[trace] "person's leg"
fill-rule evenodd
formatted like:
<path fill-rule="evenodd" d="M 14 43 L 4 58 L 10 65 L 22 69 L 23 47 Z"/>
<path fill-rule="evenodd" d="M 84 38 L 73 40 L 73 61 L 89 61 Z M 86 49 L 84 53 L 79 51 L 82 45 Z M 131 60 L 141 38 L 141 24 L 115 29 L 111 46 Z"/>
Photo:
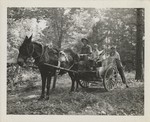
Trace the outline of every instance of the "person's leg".
<path fill-rule="evenodd" d="M 121 77 L 122 81 L 126 86 L 128 89 L 128 87 L 125 76 L 123 69 L 123 67 L 121 61 L 117 60 L 116 61 L 118 70 Z"/>

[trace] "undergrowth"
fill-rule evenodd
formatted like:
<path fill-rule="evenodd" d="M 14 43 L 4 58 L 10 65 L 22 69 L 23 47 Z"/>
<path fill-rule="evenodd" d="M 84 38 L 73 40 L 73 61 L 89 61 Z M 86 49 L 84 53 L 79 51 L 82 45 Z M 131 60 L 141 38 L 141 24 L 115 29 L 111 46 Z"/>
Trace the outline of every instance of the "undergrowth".
<path fill-rule="evenodd" d="M 38 101 L 39 96 L 40 98 L 41 90 L 41 80 L 40 76 L 37 72 L 37 71 L 33 73 L 27 72 L 24 74 L 21 82 L 22 84 L 15 88 L 16 89 L 12 92 L 7 94 L 7 114 L 30 115 L 144 115 L 144 83 L 139 82 L 135 82 L 133 76 L 135 75 L 132 73 L 126 73 L 127 80 L 129 85 L 129 88 L 125 88 L 125 85 L 120 82 L 118 82 L 118 84 L 117 88 L 110 92 L 106 92 L 103 87 L 89 88 L 85 89 L 80 87 L 79 92 L 75 92 L 69 93 L 71 85 L 71 80 L 67 74 L 62 76 L 58 78 L 57 82 L 56 87 L 53 91 L 51 89 L 50 98 L 48 101 L 42 100 L 44 101 Z"/>

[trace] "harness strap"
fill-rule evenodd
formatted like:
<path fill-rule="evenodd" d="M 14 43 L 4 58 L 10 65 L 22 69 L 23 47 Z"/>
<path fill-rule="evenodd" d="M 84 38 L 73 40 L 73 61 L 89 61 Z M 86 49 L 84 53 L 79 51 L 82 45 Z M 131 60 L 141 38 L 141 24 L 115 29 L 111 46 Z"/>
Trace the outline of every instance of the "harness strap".
<path fill-rule="evenodd" d="M 41 43 L 42 50 L 41 54 L 38 56 L 32 58 L 35 58 L 40 57 L 38 63 L 36 63 L 36 65 L 40 65 L 39 64 L 41 61 L 41 57 L 43 56 L 44 52 L 44 47 Z M 34 45 L 33 46 L 34 48 Z"/>
<path fill-rule="evenodd" d="M 58 62 L 58 65 L 56 66 L 60 67 L 61 64 L 59 60 Z M 57 69 L 56 72 L 58 75 L 60 71 L 60 69 Z"/>
<path fill-rule="evenodd" d="M 30 55 L 29 53 L 29 57 L 31 57 L 33 55 L 34 51 L 34 45 L 32 43 L 32 51 Z"/>

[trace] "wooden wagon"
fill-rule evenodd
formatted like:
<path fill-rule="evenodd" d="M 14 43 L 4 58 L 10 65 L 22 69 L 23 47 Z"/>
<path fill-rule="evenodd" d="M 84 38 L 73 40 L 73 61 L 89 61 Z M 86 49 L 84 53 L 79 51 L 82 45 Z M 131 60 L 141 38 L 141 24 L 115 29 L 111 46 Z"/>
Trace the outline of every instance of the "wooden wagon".
<path fill-rule="evenodd" d="M 45 63 L 45 65 L 59 69 L 64 70 L 68 72 L 72 72 L 78 75 L 78 77 L 79 85 L 83 88 L 87 88 L 91 85 L 93 84 L 97 84 L 103 82 L 104 87 L 106 91 L 110 91 L 114 89 L 117 83 L 117 78 L 118 72 L 116 62 L 116 60 L 110 57 L 106 59 L 101 61 L 95 62 L 97 64 L 93 65 L 89 64 L 86 66 L 87 62 L 83 60 L 80 60 L 80 61 L 76 63 L 76 67 L 75 70 L 71 68 L 69 69 L 67 69 L 60 67 Z M 84 59 L 87 58 L 85 54 L 84 56 Z M 81 58 L 83 56 L 82 54 Z M 90 59 L 89 61 L 91 61 Z"/>

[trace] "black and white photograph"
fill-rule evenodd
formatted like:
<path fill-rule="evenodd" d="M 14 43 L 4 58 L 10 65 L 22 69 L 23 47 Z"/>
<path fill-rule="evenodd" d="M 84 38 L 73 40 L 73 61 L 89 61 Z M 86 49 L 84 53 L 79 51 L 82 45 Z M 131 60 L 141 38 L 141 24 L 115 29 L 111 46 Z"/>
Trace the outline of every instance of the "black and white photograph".
<path fill-rule="evenodd" d="M 146 10 L 144 6 L 138 7 L 100 7 L 64 6 L 31 6 L 27 7 L 19 6 L 6 6 L 6 22 L 7 27 L 5 27 L 6 33 L 6 42 L 0 44 L 6 47 L 6 60 L 5 64 L 6 68 L 6 77 L 5 86 L 0 86 L 5 88 L 5 97 L 6 101 L 5 112 L 6 116 L 27 115 L 32 115 L 40 117 L 43 115 L 49 116 L 49 121 L 53 122 L 54 120 L 50 119 L 54 115 L 58 117 L 61 116 L 69 117 L 73 116 L 80 117 L 131 117 L 133 118 L 124 120 L 124 121 L 134 121 L 135 117 L 144 117 L 149 114 L 146 105 L 147 101 L 145 91 L 145 85 L 147 89 L 147 81 L 145 77 L 146 71 L 146 41 L 148 41 L 146 37 Z M 123 121 L 122 118 L 120 118 L 120 122 Z"/>

